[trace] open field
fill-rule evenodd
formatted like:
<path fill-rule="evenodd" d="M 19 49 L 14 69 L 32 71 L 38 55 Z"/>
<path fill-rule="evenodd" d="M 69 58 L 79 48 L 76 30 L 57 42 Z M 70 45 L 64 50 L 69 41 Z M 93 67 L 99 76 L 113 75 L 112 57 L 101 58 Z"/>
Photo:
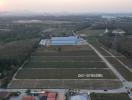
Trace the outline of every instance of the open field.
<path fill-rule="evenodd" d="M 14 75 L 10 84 L 8 88 L 71 88 L 104 89 L 112 89 L 122 87 L 121 83 L 107 65 L 105 64 L 106 62 L 99 57 L 92 48 L 88 45 L 81 46 L 55 46 L 45 47 L 39 46 L 36 50 L 36 46 L 33 53 L 28 55 L 31 57 L 26 57 L 28 62 L 23 64 Z M 80 33 L 80 35 L 84 36 L 94 47 L 98 49 L 98 50 L 121 74 L 124 77 L 128 80 L 132 81 L 132 73 L 115 59 L 116 58 L 120 59 L 123 63 L 128 65 L 131 69 L 131 64 L 124 62 L 127 62 L 120 53 L 116 52 L 112 49 L 107 48 L 100 44 L 97 40 L 98 36 L 104 32 L 104 30 L 90 30 L 92 29 L 91 25 L 96 22 L 94 18 L 92 22 L 84 17 L 84 19 L 73 17 L 67 17 L 66 20 L 62 19 L 57 21 L 58 17 L 53 20 L 43 18 L 45 16 L 42 16 L 43 23 L 39 21 L 31 20 L 35 18 L 28 19 L 30 23 L 12 23 L 15 21 L 21 21 L 23 19 L 15 19 L 1 20 L 3 24 L 1 24 L 2 28 L 6 28 L 12 30 L 7 33 L 1 30 L 0 44 L 13 41 L 23 40 L 33 38 L 46 39 L 50 33 L 53 36 L 69 36 L 73 35 L 73 32 L 77 32 L 76 34 Z M 6 58 L 5 61 L 5 66 L 3 66 L 4 70 L 2 70 L 3 74 L 7 74 L 4 72 L 8 72 L 16 66 L 19 67 L 19 65 L 13 64 L 14 60 L 11 56 L 11 60 L 8 61 L 10 68 L 6 68 Z M 15 48 L 14 53 L 20 52 L 16 47 L 10 46 Z M 114 57 L 106 51 L 101 48 L 104 48 L 114 55 Z M 16 61 L 20 62 L 20 60 L 16 55 Z M 102 77 L 97 77 L 99 73 Z M 8 53 L 3 53 L 4 57 L 6 54 Z M 22 51 L 26 54 L 25 50 Z M 7 77 L 11 75 L 8 75 L 4 77 Z M 85 27 L 89 27 L 85 29 Z M 24 46 L 26 49 L 28 48 Z M 6 19 L 8 18 L 3 18 Z"/>
<path fill-rule="evenodd" d="M 59 52 L 55 51 L 57 52 L 53 51 L 55 52 L 51 51 L 45 52 L 44 51 L 40 52 L 41 51 L 33 53 L 33 56 L 44 56 L 42 55 L 47 56 L 97 56 L 97 55 L 94 51 L 88 50 L 86 51 L 69 51 L 63 52 Z"/>
<path fill-rule="evenodd" d="M 114 94 L 105 94 L 97 93 L 99 94 L 95 93 L 91 93 L 93 94 L 90 94 L 91 100 L 131 100 L 127 94 L 126 93 Z"/>
<path fill-rule="evenodd" d="M 42 88 L 40 87 L 49 88 L 92 88 L 97 89 L 100 87 L 103 89 L 107 87 L 110 88 L 119 87 L 122 85 L 121 84 L 117 78 L 113 73 L 99 57 L 89 46 L 85 46 L 80 49 L 80 47 L 78 50 L 78 47 L 66 46 L 68 47 L 62 47 L 61 53 L 59 50 L 58 52 L 58 47 L 51 47 L 46 48 L 44 47 L 40 47 L 34 52 L 29 60 L 17 74 L 9 87 L 10 88 L 18 88 L 16 87 L 22 84 L 22 88 L 27 88 L 27 85 L 31 83 L 29 82 L 34 80 L 34 81 L 36 85 L 31 87 L 34 88 Z M 115 84 L 108 84 L 112 82 L 115 82 Z M 47 82 L 51 82 L 50 83 L 46 85 Z M 110 82 L 105 82 L 108 81 Z M 41 85 L 43 84 L 44 86 Z"/>
<path fill-rule="evenodd" d="M 104 62 L 87 62 L 89 61 L 83 62 L 85 61 L 81 62 L 80 61 L 78 62 L 69 62 L 63 61 L 65 62 L 58 62 L 60 61 L 55 62 L 51 61 L 53 62 L 49 61 L 50 62 L 46 61 L 48 62 L 39 62 L 39 65 L 38 62 L 33 62 L 32 61 L 28 62 L 27 64 L 25 64 L 24 68 L 107 68 L 107 67 Z"/>
<path fill-rule="evenodd" d="M 43 48 L 40 52 L 40 50 L 33 53 L 33 56 L 44 56 L 42 55 L 47 56 L 97 56 L 97 55 L 94 51 L 90 50 L 86 50 L 80 51 L 82 50 L 76 51 L 72 50 L 74 51 L 67 51 L 63 52 L 63 51 L 60 52 L 48 50 L 49 51 L 46 51 L 42 50 L 46 48 Z"/>
<path fill-rule="evenodd" d="M 56 89 L 70 89 L 68 88 L 73 89 L 92 89 L 90 90 L 100 89 L 104 90 L 105 89 L 113 89 L 120 88 L 122 85 L 119 80 L 106 80 L 108 79 L 104 80 L 72 80 L 74 79 L 70 80 L 49 80 L 43 79 L 45 80 L 41 79 L 42 80 L 38 79 L 31 79 L 33 80 L 29 79 L 31 80 L 27 79 L 28 80 L 24 79 L 19 79 L 21 80 L 14 80 L 10 86 L 10 87 L 7 88 L 24 89 L 22 88 L 26 89 L 35 88 L 43 89 L 41 88 L 48 89 L 48 88 L 51 89 L 49 88 Z"/>
<path fill-rule="evenodd" d="M 75 56 L 76 57 L 72 56 L 67 57 L 69 56 L 65 57 L 55 56 L 49 57 L 50 56 L 46 57 L 32 57 L 31 60 L 33 62 L 41 62 L 45 61 L 43 62 L 48 61 L 61 61 L 59 62 L 64 61 L 70 61 L 68 62 L 73 61 L 77 61 L 75 62 L 82 61 L 100 61 L 102 60 L 98 57 L 88 57 L 80 56 L 77 57 Z"/>
<path fill-rule="evenodd" d="M 46 69 L 44 68 L 40 69 L 36 68 L 34 69 L 23 69 L 17 74 L 16 78 L 19 79 L 116 79 L 116 78 L 111 71 L 112 70 L 106 69 L 89 69 L 83 68 L 85 69 L 79 68 L 71 68 L 73 69 L 69 68 L 68 69 L 60 68 L 53 68 L 49 69 L 51 68 Z M 95 77 L 97 76 L 93 77 L 88 75 L 90 74 L 95 74 L 93 75 L 100 74 L 104 76 Z M 86 76 L 79 76 L 79 74 L 83 74 Z"/>
<path fill-rule="evenodd" d="M 87 28 L 85 29 L 80 31 L 81 34 L 86 34 L 88 36 L 98 36 L 104 32 L 104 30 L 102 29 L 98 30 L 100 29 L 96 30 L 92 29 L 94 30 L 89 29 L 91 28 Z"/>
<path fill-rule="evenodd" d="M 108 67 L 105 63 L 94 51 L 94 50 L 87 45 L 83 45 L 85 46 L 60 46 L 44 47 L 40 47 L 34 52 L 32 54 L 28 62 L 24 65 L 22 69 L 18 71 L 18 72 L 11 83 L 8 88 L 19 88 L 17 87 L 26 88 L 74 88 L 101 89 L 112 89 L 121 87 L 122 85 L 115 75 L 114 74 Z M 106 52 L 105 53 L 103 49 L 101 49 L 102 45 L 98 42 L 97 41 L 93 34 L 92 36 L 89 37 L 88 41 L 100 51 L 104 57 L 109 58 L 111 58 L 111 55 Z M 117 53 L 117 55 L 114 55 L 119 57 L 123 55 L 121 55 Z M 100 77 L 96 77 L 97 74 L 102 76 Z M 61 48 L 61 51 L 59 51 L 59 48 Z M 94 33 L 95 32 L 91 33 L 94 34 Z M 32 86 L 30 85 L 33 84 Z"/>

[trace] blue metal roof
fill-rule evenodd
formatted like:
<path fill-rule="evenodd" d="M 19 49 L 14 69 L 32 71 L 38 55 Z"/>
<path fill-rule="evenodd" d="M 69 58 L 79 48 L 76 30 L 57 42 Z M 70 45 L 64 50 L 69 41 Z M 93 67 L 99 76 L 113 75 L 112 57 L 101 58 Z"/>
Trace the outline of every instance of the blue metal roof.
<path fill-rule="evenodd" d="M 52 45 L 75 45 L 76 43 L 76 41 L 52 41 Z"/>
<path fill-rule="evenodd" d="M 40 41 L 40 45 L 81 45 L 82 43 L 86 44 L 88 42 L 82 38 L 79 38 L 75 36 L 70 36 L 68 37 L 53 37 L 50 39 L 43 39 Z"/>
<path fill-rule="evenodd" d="M 54 45 L 76 45 L 77 41 L 78 41 L 80 40 L 76 37 L 74 36 L 70 36 L 68 37 L 52 37 L 51 40 L 51 44 Z"/>
<path fill-rule="evenodd" d="M 73 40 L 77 40 L 77 37 L 73 36 L 68 36 L 70 37 L 52 37 L 51 40 L 54 41 L 68 41 Z"/>

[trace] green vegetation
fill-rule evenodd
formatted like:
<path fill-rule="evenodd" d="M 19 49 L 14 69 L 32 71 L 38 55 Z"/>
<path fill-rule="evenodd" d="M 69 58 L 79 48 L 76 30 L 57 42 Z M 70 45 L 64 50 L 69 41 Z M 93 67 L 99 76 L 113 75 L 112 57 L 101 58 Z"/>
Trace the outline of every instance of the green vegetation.
<path fill-rule="evenodd" d="M 113 41 L 111 38 L 113 37 L 105 37 L 107 36 L 102 37 L 98 36 L 100 35 L 100 31 L 97 36 L 97 34 L 96 32 L 94 37 L 94 34 L 93 36 L 89 36 L 87 37 L 88 41 L 89 42 L 104 56 L 111 56 L 111 55 L 102 49 L 100 48 L 102 47 L 109 51 L 111 53 L 116 56 L 124 56 L 115 50 L 115 49 L 107 47 L 110 46 L 107 44 L 111 44 L 111 45 L 113 44 L 109 42 L 111 41 L 112 43 Z M 106 57 L 106 58 L 119 72 L 126 80 L 131 81 L 132 79 L 132 73 L 117 61 L 115 58 L 111 57 Z M 123 39 L 124 37 L 118 37 L 118 41 L 119 39 L 120 38 L 120 42 L 117 43 L 121 45 L 117 45 L 117 47 L 121 48 L 118 50 L 125 53 L 125 55 L 127 55 L 131 56 L 130 52 L 132 51 L 131 48 L 131 38 L 127 38 Z M 128 62 L 128 58 L 124 60 L 123 58 L 117 57 L 119 59 L 123 59 L 122 62 L 129 66 L 131 66 L 131 65 L 130 61 L 129 63 L 125 63 Z M 92 33 L 93 35 L 95 31 L 93 31 L 93 33 Z M 129 52 L 129 53 L 127 52 L 128 50 Z"/>
<path fill-rule="evenodd" d="M 132 45 L 131 44 L 132 40 L 131 36 L 123 36 L 125 37 L 121 36 L 116 37 L 116 41 L 115 38 L 115 36 L 110 37 L 112 36 L 106 36 L 108 35 L 100 37 L 100 39 L 99 39 L 101 43 L 110 48 L 114 48 L 114 49 L 128 57 L 132 58 Z"/>
<path fill-rule="evenodd" d="M 81 34 L 85 34 L 89 37 L 95 36 L 93 37 L 98 36 L 104 32 L 104 29 L 96 29 L 96 30 L 88 28 L 86 28 L 78 32 Z"/>
<path fill-rule="evenodd" d="M 111 57 L 112 58 L 106 58 L 120 73 L 126 80 L 131 81 L 132 79 L 132 73 L 117 61 L 115 58 Z M 107 50 L 113 54 L 113 55 L 117 56 L 121 56 L 121 54 L 120 54 L 114 50 L 111 49 L 106 47 L 103 45 L 98 42 L 100 41 L 95 41 L 97 42 L 91 42 L 99 51 L 99 52 L 105 56 L 112 56 L 100 48 L 101 47 L 105 48 Z M 126 60 L 122 60 L 123 64 L 124 63 L 128 60 L 124 59 Z M 130 63 L 127 63 L 128 66 L 130 66 Z"/>
<path fill-rule="evenodd" d="M 106 93 L 108 94 L 95 93 L 92 93 L 90 94 L 91 100 L 131 100 L 127 94 L 126 93 L 114 94 L 110 94 Z"/>
<path fill-rule="evenodd" d="M 10 81 L 12 77 L 15 72 L 24 61 L 29 57 L 31 53 L 37 46 L 38 39 L 32 39 L 28 40 L 24 40 L 11 42 L 1 46 L 0 49 L 0 74 L 1 72 L 0 78 L 3 79 L 4 79 L 2 85 L 2 86 L 6 86 L 9 81 Z"/>
<path fill-rule="evenodd" d="M 13 80 L 12 86 L 20 88 L 22 87 L 26 88 L 33 87 L 41 88 L 44 87 L 49 88 L 51 83 L 51 87 L 55 87 L 59 86 L 69 88 L 69 87 L 82 88 L 86 88 L 90 87 L 90 89 L 102 87 L 103 89 L 107 87 L 112 88 L 120 87 L 121 85 L 119 81 L 111 71 L 91 48 L 87 46 L 81 47 L 63 47 L 65 46 L 57 47 L 51 47 L 47 48 L 38 46 L 38 43 L 41 38 L 49 38 L 49 34 L 53 36 L 66 36 L 73 35 L 73 31 L 77 32 L 81 34 L 85 34 L 86 36 L 85 38 L 99 50 L 102 54 L 106 56 L 110 56 L 109 54 L 103 51 L 100 47 L 103 46 L 98 40 L 99 36 L 104 32 L 104 25 L 103 19 L 99 16 L 66 16 L 62 17 L 46 16 L 47 17 L 41 16 L 26 18 L 1 18 L 0 29 L 8 29 L 6 30 L 0 30 L 0 63 L 1 79 L 5 78 L 7 80 L 8 78 L 11 79 L 13 75 L 19 67 L 23 64 L 25 60 L 29 60 L 24 66 L 22 70 L 17 73 L 16 78 L 20 78 L 20 80 Z M 62 80 L 58 80 L 57 82 L 53 80 L 48 83 L 49 81 L 45 81 L 47 79 L 80 79 L 76 76 L 79 74 L 96 74 L 94 73 L 104 74 L 104 78 L 89 78 L 85 77 L 81 79 L 101 79 L 101 80 L 83 80 L 79 81 L 69 80 L 66 81 Z M 121 66 L 117 68 L 121 69 L 120 73 L 122 74 L 124 70 Z M 40 21 L 33 23 L 31 21 L 36 19 Z M 124 47 L 123 50 L 128 49 L 128 47 Z M 116 27 L 109 26 L 111 29 Z M 45 79 L 45 80 L 40 80 L 36 78 Z M 126 45 L 131 43 L 127 43 L 122 45 Z M 30 80 L 23 80 L 28 78 Z M 102 22 L 103 24 L 97 24 Z M 107 79 L 103 81 L 102 79 Z M 58 49 L 61 48 L 61 51 Z M 115 68 L 117 67 L 115 64 Z"/>
<path fill-rule="evenodd" d="M 128 70 L 122 65 L 114 59 L 112 58 L 107 58 L 110 63 L 117 69 L 126 80 L 131 81 L 132 81 L 132 72 L 131 72 Z"/>
<path fill-rule="evenodd" d="M 39 27 L 35 25 L 30 24 L 32 25 L 23 24 L 25 25 L 21 24 L 15 24 L 11 23 L 7 28 L 11 30 L 8 31 L 4 31 L 0 30 L 0 42 L 9 42 L 13 41 L 22 40 L 28 39 L 37 38 L 41 36 L 41 31 L 40 27 Z"/>
<path fill-rule="evenodd" d="M 0 23 L 0 77 L 1 81 L 2 81 L 0 85 L 3 87 L 7 87 L 6 86 L 12 78 L 13 75 L 16 71 L 25 61 L 29 59 L 32 52 L 38 47 L 38 43 L 41 38 L 46 38 L 48 33 L 48 35 L 51 34 L 54 36 L 59 35 L 57 36 L 61 36 L 65 34 L 63 33 L 68 33 L 65 35 L 70 35 L 72 34 L 72 30 L 74 30 L 76 26 L 76 23 L 69 20 L 70 21 L 65 21 L 51 17 L 28 17 L 30 18 L 24 17 L 1 17 L 0 20 L 1 20 Z M 34 22 L 33 20 L 37 19 L 36 18 L 41 20 L 37 20 Z"/>

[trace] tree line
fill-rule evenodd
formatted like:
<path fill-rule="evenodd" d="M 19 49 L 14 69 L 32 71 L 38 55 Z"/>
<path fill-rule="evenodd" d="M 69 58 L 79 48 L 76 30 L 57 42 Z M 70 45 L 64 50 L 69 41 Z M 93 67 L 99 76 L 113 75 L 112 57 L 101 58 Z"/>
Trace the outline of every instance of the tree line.
<path fill-rule="evenodd" d="M 0 46 L 0 79 L 1 79 L 5 78 L 6 80 L 4 81 L 7 81 L 3 84 L 7 84 L 11 79 L 13 75 L 16 71 L 26 59 L 28 59 L 35 48 L 37 48 L 37 47 L 39 40 L 40 39 L 35 38 L 37 39 L 29 39 L 17 41 L 10 42 Z"/>

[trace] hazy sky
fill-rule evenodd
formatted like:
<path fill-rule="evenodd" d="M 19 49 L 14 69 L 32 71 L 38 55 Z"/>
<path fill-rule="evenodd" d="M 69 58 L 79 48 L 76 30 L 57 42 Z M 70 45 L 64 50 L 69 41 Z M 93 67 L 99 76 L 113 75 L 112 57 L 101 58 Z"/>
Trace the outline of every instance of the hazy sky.
<path fill-rule="evenodd" d="M 51 12 L 132 12 L 132 0 L 0 0 L 0 11 L 28 11 Z"/>

